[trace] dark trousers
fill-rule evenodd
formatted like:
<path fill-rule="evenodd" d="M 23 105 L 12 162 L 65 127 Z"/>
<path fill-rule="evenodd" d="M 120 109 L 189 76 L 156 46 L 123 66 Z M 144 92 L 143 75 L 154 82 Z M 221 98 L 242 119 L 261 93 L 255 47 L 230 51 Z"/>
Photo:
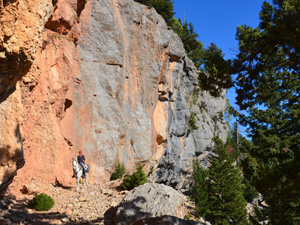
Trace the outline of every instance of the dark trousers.
<path fill-rule="evenodd" d="M 78 163 L 80 164 L 83 170 L 83 175 L 86 176 L 85 165 L 83 162 Z"/>

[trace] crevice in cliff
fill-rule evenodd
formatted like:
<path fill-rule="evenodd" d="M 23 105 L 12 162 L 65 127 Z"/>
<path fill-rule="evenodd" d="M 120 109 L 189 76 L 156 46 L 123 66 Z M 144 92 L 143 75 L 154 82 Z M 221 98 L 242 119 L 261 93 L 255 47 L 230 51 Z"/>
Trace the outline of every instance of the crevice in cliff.
<path fill-rule="evenodd" d="M 52 5 L 55 6 L 57 4 L 58 0 L 52 0 Z"/>
<path fill-rule="evenodd" d="M 53 21 L 53 16 L 51 16 L 45 25 L 45 28 L 49 29 L 57 33 L 59 33 L 63 35 L 67 35 L 71 28 L 71 26 L 68 22 L 63 19 L 61 19 Z M 63 28 L 65 28 L 64 32 L 63 29 Z"/>
<path fill-rule="evenodd" d="M 5 7 L 10 4 L 11 4 L 17 1 L 18 0 L 0 0 L 0 10 L 4 7 Z"/>
<path fill-rule="evenodd" d="M 8 96 L 14 92 L 16 88 L 15 87 L 16 83 L 21 80 L 24 75 L 27 74 L 32 64 L 32 61 L 28 59 L 24 52 L 22 51 L 21 51 L 17 53 L 9 53 L 4 50 L 6 49 L 2 49 L 1 51 L 0 49 L 0 66 L 1 70 L 0 83 L 0 103 L 6 100 Z"/>
<path fill-rule="evenodd" d="M 180 57 L 175 55 L 169 55 L 169 61 L 172 62 L 179 62 L 180 61 Z"/>
<path fill-rule="evenodd" d="M 81 13 L 84 9 L 87 2 L 87 0 L 78 0 L 77 3 L 77 13 L 78 19 L 80 17 Z"/>
<path fill-rule="evenodd" d="M 112 62 L 107 62 L 106 65 L 115 66 L 120 66 L 118 67 L 123 68 L 123 65 L 118 63 Z"/>
<path fill-rule="evenodd" d="M 158 145 L 160 145 L 167 142 L 167 139 L 164 139 L 161 135 L 157 135 L 156 141 Z"/>
<path fill-rule="evenodd" d="M 71 107 L 72 103 L 73 102 L 69 99 L 65 99 L 64 109 L 65 113 L 67 109 Z"/>
<path fill-rule="evenodd" d="M 73 146 L 72 142 L 66 138 L 64 136 L 64 139 L 66 142 L 70 147 Z"/>

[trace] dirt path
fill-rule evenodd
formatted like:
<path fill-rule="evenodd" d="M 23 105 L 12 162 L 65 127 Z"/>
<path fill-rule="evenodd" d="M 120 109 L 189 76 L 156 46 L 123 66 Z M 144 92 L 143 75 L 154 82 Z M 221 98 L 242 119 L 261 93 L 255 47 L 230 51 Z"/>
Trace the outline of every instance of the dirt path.
<path fill-rule="evenodd" d="M 12 224 L 23 225 L 28 224 L 32 225 L 69 224 L 104 224 L 109 225 L 113 224 L 113 214 L 116 208 L 128 192 L 121 190 L 119 180 L 112 182 L 108 182 L 104 184 L 87 184 L 84 188 L 82 184 L 80 191 L 77 192 L 75 185 L 70 187 L 56 186 L 51 185 L 43 186 L 39 192 L 43 192 L 51 196 L 55 201 L 55 206 L 50 210 L 46 212 L 39 212 L 28 208 L 27 205 L 28 201 L 33 198 L 33 195 L 27 195 L 21 194 L 16 197 L 11 195 L 6 196 L 4 199 L 0 200 L 0 225 Z"/>

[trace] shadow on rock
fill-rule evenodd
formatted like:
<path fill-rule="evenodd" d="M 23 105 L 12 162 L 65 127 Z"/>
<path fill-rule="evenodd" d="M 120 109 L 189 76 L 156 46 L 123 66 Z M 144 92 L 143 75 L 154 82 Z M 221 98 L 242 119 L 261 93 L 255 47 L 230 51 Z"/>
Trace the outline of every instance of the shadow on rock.
<path fill-rule="evenodd" d="M 106 214 L 104 214 L 111 217 L 110 221 L 109 218 L 105 216 L 105 221 L 107 221 L 108 222 L 104 224 L 121 225 L 129 225 L 135 221 L 139 219 L 144 218 L 151 217 L 151 213 L 145 212 L 140 206 L 146 203 L 146 199 L 144 197 L 140 196 L 133 199 L 135 200 L 122 202 L 118 208 L 115 207 L 115 208 L 108 210 Z"/>

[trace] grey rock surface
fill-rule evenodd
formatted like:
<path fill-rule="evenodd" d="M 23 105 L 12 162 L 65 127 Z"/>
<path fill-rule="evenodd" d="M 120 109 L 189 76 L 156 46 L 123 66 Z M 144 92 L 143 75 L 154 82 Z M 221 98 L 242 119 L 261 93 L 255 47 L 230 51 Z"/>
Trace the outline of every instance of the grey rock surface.
<path fill-rule="evenodd" d="M 72 169 L 71 159 L 77 155 L 79 149 L 83 150 L 91 169 L 89 180 L 93 183 L 108 181 L 117 163 L 122 162 L 130 173 L 135 171 L 137 165 L 142 161 L 145 171 L 150 174 L 155 182 L 166 184 L 178 189 L 187 188 L 193 159 L 199 157 L 203 162 L 203 167 L 207 165 L 208 148 L 213 146 L 212 139 L 217 133 L 225 141 L 227 129 L 222 118 L 218 117 L 224 110 L 226 101 L 224 97 L 214 98 L 201 90 L 197 100 L 193 101 L 198 75 L 192 61 L 188 59 L 180 38 L 168 27 L 163 19 L 155 10 L 130 0 L 80 1 L 80 5 L 73 0 L 58 1 L 54 8 L 50 2 L 47 27 L 42 20 L 37 27 L 45 41 L 38 48 L 23 77 L 12 83 L 14 87 L 0 104 L 0 112 L 1 124 L 0 153 L 11 158 L 0 157 L 5 168 L 0 170 L 0 180 L 5 177 L 3 184 L 0 188 L 0 192 L 5 189 L 15 175 L 17 169 L 23 166 L 14 180 L 16 192 L 33 177 L 48 183 L 58 181 L 65 185 L 73 181 L 71 177 Z M 64 35 L 56 33 L 58 26 L 67 26 L 71 33 L 81 31 L 77 41 L 68 40 Z M 191 127 L 190 119 L 196 117 L 197 130 Z M 200 108 L 204 101 L 206 109 Z M 36 32 L 22 32 L 29 35 Z M 23 154 L 27 162 L 24 166 Z M 17 155 L 20 160 L 15 162 Z"/>
<path fill-rule="evenodd" d="M 172 216 L 164 216 L 160 217 L 157 217 L 144 219 L 136 221 L 131 225 L 172 225 L 170 224 L 175 225 L 210 225 L 210 223 L 202 223 L 190 220 L 186 220 L 182 219 Z"/>
<path fill-rule="evenodd" d="M 225 89 L 219 98 L 214 97 L 205 91 L 200 90 L 198 96 L 194 100 L 193 93 L 196 87 L 195 77 L 199 75 L 190 59 L 185 58 L 180 83 L 174 99 L 174 103 L 170 102 L 168 110 L 169 116 L 167 142 L 164 147 L 164 153 L 158 164 L 157 168 L 154 170 L 153 177 L 156 182 L 164 183 L 178 189 L 186 190 L 189 185 L 189 179 L 191 172 L 193 159 L 198 158 L 205 169 L 209 164 L 208 157 L 214 144 L 212 140 L 214 136 L 218 135 L 224 142 L 227 138 L 228 128 L 223 117 L 226 106 L 226 93 Z M 192 116 L 194 117 L 196 128 L 191 127 L 190 122 Z M 173 76 L 173 83 L 177 82 L 178 76 Z"/>
<path fill-rule="evenodd" d="M 181 218 L 183 218 L 186 213 L 185 203 L 186 201 L 186 197 L 177 191 L 170 187 L 162 184 L 151 183 L 147 183 L 136 188 L 126 196 L 120 204 L 116 214 L 116 225 L 128 225 L 132 223 L 137 220 L 153 217 L 158 217 L 166 215 L 175 216 Z"/>

